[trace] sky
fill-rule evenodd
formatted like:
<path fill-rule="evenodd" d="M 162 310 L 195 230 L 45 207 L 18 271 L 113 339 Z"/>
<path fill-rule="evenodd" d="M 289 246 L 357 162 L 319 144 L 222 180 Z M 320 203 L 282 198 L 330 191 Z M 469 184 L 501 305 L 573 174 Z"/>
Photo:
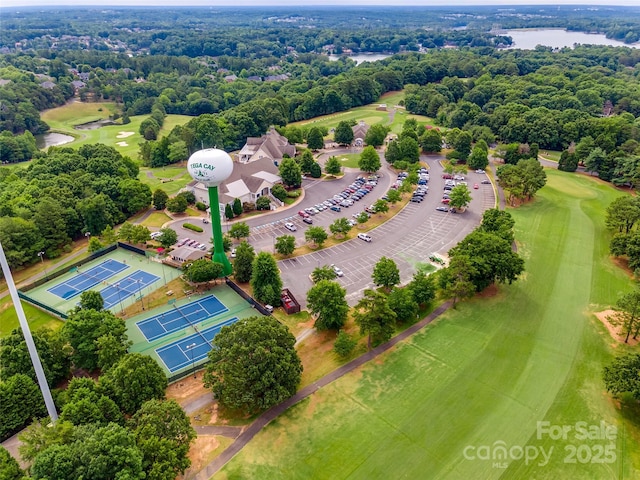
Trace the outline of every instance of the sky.
<path fill-rule="evenodd" d="M 300 0 L 1 0 L 0 6 L 4 7 L 25 6 L 85 6 L 89 5 L 122 6 L 243 6 L 297 6 L 301 4 Z M 306 5 L 388 5 L 397 6 L 401 5 L 432 6 L 443 5 L 447 6 L 482 5 L 607 5 L 640 6 L 640 0 L 447 0 L 309 0 L 302 3 Z"/>

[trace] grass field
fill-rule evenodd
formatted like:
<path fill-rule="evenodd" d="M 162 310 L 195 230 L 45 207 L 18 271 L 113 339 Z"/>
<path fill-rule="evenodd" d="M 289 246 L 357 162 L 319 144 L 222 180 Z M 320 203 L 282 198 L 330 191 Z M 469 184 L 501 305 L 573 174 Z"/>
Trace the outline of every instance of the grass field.
<path fill-rule="evenodd" d="M 370 364 L 325 387 L 272 422 L 219 473 L 216 478 L 358 479 L 383 478 L 486 479 L 637 478 L 640 473 L 639 421 L 636 413 L 625 412 L 624 418 L 604 389 L 600 378 L 602 366 L 627 347 L 613 347 L 611 337 L 591 313 L 615 302 L 618 295 L 633 288 L 628 276 L 609 261 L 603 217 L 605 208 L 619 193 L 584 176 L 548 171 L 549 181 L 534 203 L 513 210 L 520 252 L 526 258 L 526 275 L 512 286 L 502 286 L 495 297 L 470 300 Z M 603 421 L 618 428 L 615 440 L 581 438 L 576 434 L 576 421 L 597 427 Z M 554 439 L 538 430 L 538 421 L 571 428 L 565 439 Z M 524 449 L 539 456 L 531 461 L 518 456 Z M 608 444 L 614 456 L 600 455 Z M 505 457 L 490 457 L 505 447 Z M 545 464 L 540 449 L 549 457 Z M 581 454 L 571 457 L 572 448 Z"/>
<path fill-rule="evenodd" d="M 27 319 L 31 329 L 36 330 L 42 327 L 46 327 L 52 329 L 58 329 L 63 323 L 63 322 L 23 301 L 22 304 Z M 8 295 L 0 300 L 0 338 L 7 336 L 15 329 L 19 327 L 19 322 L 11 297 Z"/>
<path fill-rule="evenodd" d="M 87 144 L 102 143 L 115 148 L 122 154 L 134 159 L 138 158 L 139 143 L 143 137 L 138 133 L 140 125 L 149 115 L 134 116 L 130 118 L 131 123 L 124 125 L 117 125 L 105 126 L 92 130 L 76 130 L 74 126 L 102 119 L 106 119 L 117 110 L 115 103 L 85 103 L 76 101 L 63 106 L 42 112 L 41 117 L 50 126 L 52 131 L 73 135 L 77 140 L 64 145 L 75 148 Z M 160 132 L 160 136 L 168 134 L 174 126 L 187 123 L 192 117 L 181 115 L 167 115 L 163 127 Z"/>

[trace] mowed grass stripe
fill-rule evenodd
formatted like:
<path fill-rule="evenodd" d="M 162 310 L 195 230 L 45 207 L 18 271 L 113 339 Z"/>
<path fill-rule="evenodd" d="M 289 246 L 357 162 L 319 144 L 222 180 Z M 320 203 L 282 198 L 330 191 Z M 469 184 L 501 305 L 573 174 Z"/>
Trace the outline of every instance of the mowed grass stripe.
<path fill-rule="evenodd" d="M 587 179 L 549 171 L 549 182 L 536 202 L 514 211 L 520 250 L 526 259 L 526 276 L 514 285 L 502 287 L 497 297 L 466 302 L 379 360 L 325 388 L 272 423 L 223 469 L 219 478 L 560 478 L 619 478 L 611 472 L 621 472 L 620 478 L 629 478 L 633 468 L 621 452 L 614 465 L 566 464 L 562 442 L 536 440 L 536 423 L 545 419 L 559 425 L 581 421 L 597 424 L 600 420 L 619 422 L 618 415 L 604 393 L 599 376 L 603 364 L 610 360 L 609 342 L 588 316 L 593 287 L 607 282 L 593 279 L 594 275 L 612 276 L 607 267 L 593 266 L 593 258 L 604 258 L 603 242 L 593 237 L 603 233 L 601 213 L 615 195 L 611 189 L 604 191 Z M 466 445 L 493 445 L 500 440 L 507 446 L 540 445 L 557 449 L 546 467 L 514 460 L 505 468 L 495 468 L 491 460 L 466 460 L 462 454 Z M 634 448 L 631 442 L 621 439 L 620 452 Z M 622 275 L 616 274 L 616 288 L 623 288 Z M 604 289 L 595 296 L 604 299 Z"/>

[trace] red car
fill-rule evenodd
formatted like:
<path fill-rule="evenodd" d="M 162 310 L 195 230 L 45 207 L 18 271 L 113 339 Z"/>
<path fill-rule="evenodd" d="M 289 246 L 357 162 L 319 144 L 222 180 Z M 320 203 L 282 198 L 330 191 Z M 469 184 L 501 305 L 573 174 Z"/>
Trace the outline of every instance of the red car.
<path fill-rule="evenodd" d="M 450 203 L 450 199 L 448 198 L 443 198 L 441 201 L 441 203 L 445 204 L 449 204 Z"/>
<path fill-rule="evenodd" d="M 479 185 L 478 184 L 474 184 L 473 188 L 475 189 L 479 189 Z"/>
<path fill-rule="evenodd" d="M 453 175 L 445 173 L 445 174 L 442 175 L 442 178 L 445 179 L 453 179 Z"/>
<path fill-rule="evenodd" d="M 308 218 L 309 216 L 309 214 L 304 211 L 299 211 L 298 214 L 300 216 L 303 218 Z"/>

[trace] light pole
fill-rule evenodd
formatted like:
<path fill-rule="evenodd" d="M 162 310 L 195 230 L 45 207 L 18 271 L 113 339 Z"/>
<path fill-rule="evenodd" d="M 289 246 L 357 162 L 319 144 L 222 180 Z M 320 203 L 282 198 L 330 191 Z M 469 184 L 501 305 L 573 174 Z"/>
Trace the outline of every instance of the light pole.
<path fill-rule="evenodd" d="M 135 280 L 136 282 L 137 283 L 138 283 L 139 287 L 138 294 L 139 292 L 139 297 L 142 309 L 144 311 L 145 309 L 142 297 L 142 281 L 140 278 L 139 280 Z"/>
<path fill-rule="evenodd" d="M 194 357 L 193 350 L 197 345 L 196 343 L 192 343 L 192 344 L 186 346 L 186 349 L 190 352 L 191 358 L 192 368 L 194 375 L 194 379 L 196 378 Z"/>
<path fill-rule="evenodd" d="M 115 286 L 117 290 L 119 301 L 119 302 L 121 309 L 121 314 L 123 314 L 123 306 L 120 292 L 119 283 L 116 283 Z"/>
<path fill-rule="evenodd" d="M 273 252 L 275 256 L 276 250 L 276 235 L 274 234 L 272 235 L 273 239 Z"/>
<path fill-rule="evenodd" d="M 45 278 L 48 278 L 47 274 L 46 267 L 44 267 L 44 258 L 45 252 L 43 251 L 39 251 L 37 255 L 38 255 L 40 259 L 44 269 Z"/>

